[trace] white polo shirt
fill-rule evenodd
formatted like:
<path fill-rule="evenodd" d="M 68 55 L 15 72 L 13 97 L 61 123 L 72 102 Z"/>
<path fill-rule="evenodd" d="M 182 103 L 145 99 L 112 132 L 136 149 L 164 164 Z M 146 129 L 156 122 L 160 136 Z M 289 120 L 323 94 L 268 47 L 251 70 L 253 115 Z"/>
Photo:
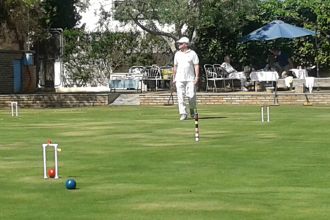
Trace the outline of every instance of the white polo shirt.
<path fill-rule="evenodd" d="M 176 81 L 194 81 L 195 79 L 195 74 L 194 65 L 200 64 L 199 63 L 199 59 L 194 50 L 188 49 L 187 51 L 183 52 L 179 50 L 180 51 L 177 51 L 174 57 L 174 65 L 177 66 L 175 78 Z"/>

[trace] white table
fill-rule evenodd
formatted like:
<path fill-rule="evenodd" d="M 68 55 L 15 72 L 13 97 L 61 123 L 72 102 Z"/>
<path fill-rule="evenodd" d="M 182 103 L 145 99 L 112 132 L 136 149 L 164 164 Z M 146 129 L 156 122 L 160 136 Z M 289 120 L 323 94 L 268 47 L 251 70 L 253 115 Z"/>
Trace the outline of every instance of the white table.
<path fill-rule="evenodd" d="M 308 77 L 308 71 L 305 69 L 290 69 L 290 72 L 291 70 L 294 74 L 296 78 L 301 79 L 306 79 L 304 78 Z"/>
<path fill-rule="evenodd" d="M 275 82 L 275 91 L 277 87 L 277 85 L 276 85 L 279 78 L 279 76 L 277 72 L 275 71 L 265 71 L 261 70 L 259 71 L 255 71 L 251 72 L 250 77 L 251 81 L 255 83 L 253 84 L 256 85 L 256 82 Z M 257 89 L 255 85 L 255 90 Z"/>
<path fill-rule="evenodd" d="M 250 75 L 251 81 L 258 82 L 273 81 L 277 81 L 279 78 L 279 76 L 277 72 L 275 71 L 254 71 L 253 73 L 252 71 Z"/>

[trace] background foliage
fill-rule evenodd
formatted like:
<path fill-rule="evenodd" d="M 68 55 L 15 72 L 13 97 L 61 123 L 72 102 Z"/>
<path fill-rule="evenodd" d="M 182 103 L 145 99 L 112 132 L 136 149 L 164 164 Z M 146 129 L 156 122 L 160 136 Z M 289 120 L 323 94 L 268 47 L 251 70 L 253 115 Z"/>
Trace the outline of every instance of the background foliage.
<path fill-rule="evenodd" d="M 194 43 L 193 47 L 198 53 L 201 59 L 202 63 L 221 63 L 224 56 L 230 54 L 233 58 L 234 66 L 239 69 L 246 65 L 251 65 L 255 68 L 262 68 L 265 64 L 268 51 L 271 47 L 277 47 L 291 55 L 296 65 L 310 66 L 315 65 L 318 61 L 322 69 L 329 68 L 330 59 L 329 36 L 330 17 L 329 12 L 329 1 L 315 0 L 302 0 L 298 1 L 292 0 L 267 0 L 263 1 L 257 0 L 250 0 L 246 1 L 238 0 L 228 0 L 224 1 L 210 0 L 200 1 L 196 0 L 192 1 L 180 1 L 180 4 L 175 1 L 166 1 L 166 3 L 152 0 L 140 1 L 133 1 L 129 0 L 118 6 L 116 17 L 129 24 L 134 23 L 149 33 L 167 39 L 168 47 L 175 53 L 174 41 L 183 35 L 187 35 Z M 245 35 L 271 21 L 277 19 L 282 20 L 291 24 L 317 31 L 317 44 L 315 38 L 311 37 L 306 37 L 301 39 L 289 40 L 279 40 L 268 42 L 251 42 L 244 44 L 240 43 L 240 39 Z M 173 31 L 164 33 L 157 27 L 170 22 L 174 27 Z M 108 19 L 113 15 L 108 12 L 104 19 Z"/>
<path fill-rule="evenodd" d="M 2 40 L 2 47 L 11 47 L 10 44 L 17 44 L 19 50 L 29 49 L 35 39 L 42 35 L 43 31 L 40 23 L 38 18 L 44 16 L 42 11 L 40 7 L 40 0 L 1 0 L 0 3 L 0 43 Z"/>
<path fill-rule="evenodd" d="M 43 47 L 42 42 L 47 45 L 48 31 L 52 28 L 61 28 L 65 30 L 66 42 L 66 51 L 65 59 L 69 60 L 78 55 L 86 58 L 105 59 L 109 62 L 114 70 L 125 66 L 168 63 L 176 50 L 174 42 L 183 35 L 189 36 L 193 43 L 192 47 L 198 52 L 202 63 L 221 63 L 224 56 L 228 54 L 232 56 L 234 66 L 239 70 L 246 65 L 251 65 L 255 68 L 262 68 L 265 64 L 265 58 L 270 47 L 278 47 L 289 54 L 297 65 L 309 66 L 319 62 L 321 69 L 326 70 L 330 69 L 330 1 L 318 0 L 231 0 L 221 1 L 215 0 L 171 1 L 157 1 L 153 0 L 135 1 L 127 0 L 116 8 L 116 18 L 127 24 L 133 23 L 143 29 L 148 34 L 132 33 L 112 33 L 108 31 L 89 35 L 76 33 L 83 32 L 83 28 L 77 29 L 80 19 L 80 13 L 86 9 L 89 1 L 75 0 L 43 0 L 2 0 L 0 4 L 0 38 L 15 38 L 19 45 L 20 49 Z M 309 37 L 293 40 L 278 40 L 266 43 L 258 42 L 240 43 L 241 37 L 275 19 L 280 19 L 291 24 L 317 31 L 317 38 Z M 100 23 L 109 24 L 112 13 L 104 11 L 103 18 Z M 173 27 L 172 31 L 165 32 L 158 28 L 170 23 Z M 84 48 L 84 53 L 79 53 L 78 48 Z M 82 62 L 83 57 L 77 57 L 76 60 Z M 159 59 L 165 55 L 166 60 Z M 80 37 L 79 41 L 72 36 Z M 156 58 L 153 54 L 161 55 Z"/>
<path fill-rule="evenodd" d="M 245 12 L 233 13 L 237 20 L 235 27 L 226 25 L 220 17 L 213 21 L 217 21 L 217 25 L 202 26 L 200 32 L 200 38 L 198 44 L 198 49 L 203 58 L 203 62 L 215 63 L 222 62 L 223 57 L 228 54 L 234 57 L 234 64 L 239 70 L 245 65 L 251 65 L 256 68 L 263 68 L 269 48 L 274 47 L 281 48 L 291 56 L 296 64 L 305 66 L 314 65 L 317 59 L 323 69 L 329 68 L 330 55 L 329 38 L 330 34 L 329 29 L 330 22 L 329 1 L 313 0 L 303 0 L 299 1 L 291 0 L 282 1 L 276 0 L 267 0 L 265 1 L 258 1 L 255 8 L 251 11 Z M 240 44 L 240 38 L 247 34 L 271 21 L 279 19 L 291 24 L 317 31 L 317 36 L 318 44 L 316 47 L 315 38 L 307 37 L 294 40 L 279 40 L 268 42 L 251 42 L 244 44 Z M 216 13 L 210 13 L 206 10 L 205 14 L 216 16 L 220 16 Z M 216 6 L 218 4 L 213 4 L 212 7 Z"/>
<path fill-rule="evenodd" d="M 170 49 L 166 47 L 166 43 L 165 41 L 149 34 L 141 38 L 141 33 L 136 32 L 114 33 L 109 32 L 87 33 L 81 30 L 75 29 L 77 30 L 67 30 L 64 32 L 65 46 L 64 61 L 67 65 L 68 70 L 72 73 L 74 78 L 86 82 L 90 80 L 93 74 L 89 74 L 91 71 L 90 66 L 102 65 L 102 68 L 106 68 L 106 72 L 119 71 L 124 68 L 124 72 L 131 66 L 138 65 L 142 65 L 146 66 L 154 64 L 165 65 L 171 60 L 168 55 Z"/>

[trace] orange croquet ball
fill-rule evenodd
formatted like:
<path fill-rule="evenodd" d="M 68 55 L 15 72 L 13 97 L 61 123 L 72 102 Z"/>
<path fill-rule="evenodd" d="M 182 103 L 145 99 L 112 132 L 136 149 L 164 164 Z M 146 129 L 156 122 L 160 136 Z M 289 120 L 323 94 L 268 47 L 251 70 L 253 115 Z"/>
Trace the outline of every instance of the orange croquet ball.
<path fill-rule="evenodd" d="M 54 178 L 55 176 L 55 169 L 49 169 L 48 171 L 48 175 L 50 178 Z"/>

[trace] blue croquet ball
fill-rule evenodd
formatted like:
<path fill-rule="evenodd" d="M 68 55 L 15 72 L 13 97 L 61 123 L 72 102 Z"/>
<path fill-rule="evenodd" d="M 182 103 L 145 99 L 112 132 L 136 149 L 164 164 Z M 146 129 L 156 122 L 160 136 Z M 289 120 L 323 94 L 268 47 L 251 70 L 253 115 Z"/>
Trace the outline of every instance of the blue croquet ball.
<path fill-rule="evenodd" d="M 66 188 L 70 190 L 77 188 L 76 187 L 76 181 L 73 179 L 68 179 L 66 182 Z"/>

